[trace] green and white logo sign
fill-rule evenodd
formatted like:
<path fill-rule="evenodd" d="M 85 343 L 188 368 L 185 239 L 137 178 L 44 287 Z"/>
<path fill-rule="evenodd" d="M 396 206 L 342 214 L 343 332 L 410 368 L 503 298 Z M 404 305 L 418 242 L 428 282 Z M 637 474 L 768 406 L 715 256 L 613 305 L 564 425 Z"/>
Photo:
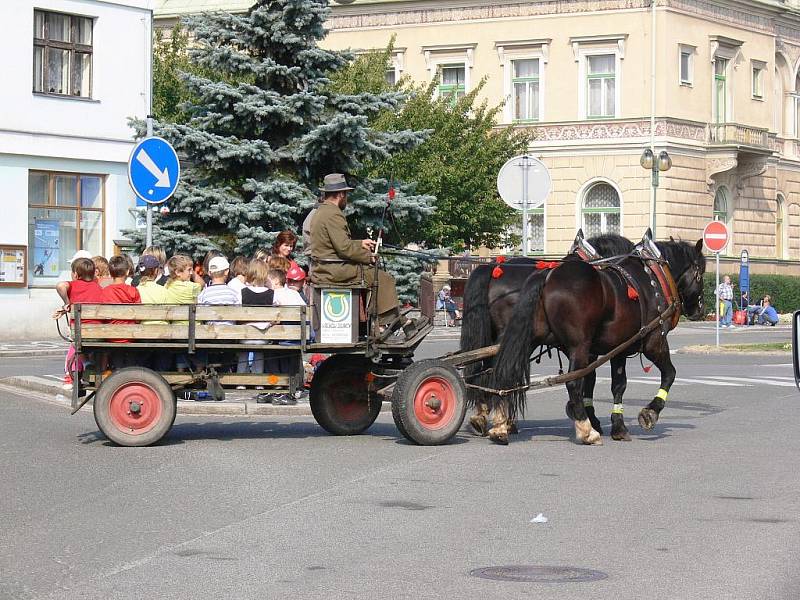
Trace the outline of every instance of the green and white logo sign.
<path fill-rule="evenodd" d="M 321 297 L 320 342 L 325 343 L 352 343 L 352 290 L 321 290 Z"/>

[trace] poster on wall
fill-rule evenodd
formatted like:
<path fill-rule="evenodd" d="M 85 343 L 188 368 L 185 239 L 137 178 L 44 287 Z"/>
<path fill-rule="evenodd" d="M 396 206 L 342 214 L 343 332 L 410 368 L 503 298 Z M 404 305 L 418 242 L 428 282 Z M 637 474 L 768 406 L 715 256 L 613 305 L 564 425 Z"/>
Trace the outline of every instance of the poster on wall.
<path fill-rule="evenodd" d="M 23 246 L 12 246 L 0 245 L 0 286 L 17 286 L 21 287 L 27 285 L 26 276 L 26 248 Z"/>
<path fill-rule="evenodd" d="M 59 268 L 60 248 L 60 220 L 48 219 L 35 219 L 34 234 L 35 244 L 33 250 L 33 276 L 38 277 L 57 277 L 61 274 Z"/>

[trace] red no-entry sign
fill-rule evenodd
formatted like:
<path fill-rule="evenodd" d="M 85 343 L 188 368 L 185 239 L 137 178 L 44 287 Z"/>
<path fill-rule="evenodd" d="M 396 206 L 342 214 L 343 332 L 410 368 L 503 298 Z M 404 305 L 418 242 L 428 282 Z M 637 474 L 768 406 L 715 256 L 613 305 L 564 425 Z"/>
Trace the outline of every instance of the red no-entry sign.
<path fill-rule="evenodd" d="M 705 226 L 703 233 L 703 241 L 706 248 L 710 251 L 715 253 L 719 253 L 727 246 L 730 239 L 730 235 L 727 226 L 722 221 L 712 221 Z"/>

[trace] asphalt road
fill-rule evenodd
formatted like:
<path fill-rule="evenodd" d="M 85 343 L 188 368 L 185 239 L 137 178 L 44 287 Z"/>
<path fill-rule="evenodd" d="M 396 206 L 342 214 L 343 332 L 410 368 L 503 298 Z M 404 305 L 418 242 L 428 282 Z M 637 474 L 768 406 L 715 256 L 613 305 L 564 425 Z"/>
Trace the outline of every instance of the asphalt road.
<path fill-rule="evenodd" d="M 679 377 L 655 433 L 643 433 L 634 416 L 658 388 L 657 379 L 630 360 L 626 416 L 634 441 L 617 443 L 604 436 L 603 447 L 578 446 L 563 408 L 566 396 L 563 388 L 531 393 L 521 433 L 506 448 L 463 434 L 447 447 L 423 448 L 406 444 L 385 414 L 366 435 L 350 438 L 329 437 L 309 419 L 180 417 L 163 445 L 138 449 L 113 447 L 100 436 L 89 412 L 73 416 L 39 396 L 0 389 L 0 523 L 0 599 L 278 598 L 417 599 L 421 598 L 654 599 L 786 599 L 800 597 L 800 478 L 794 468 L 800 447 L 789 416 L 800 401 L 788 359 L 782 356 L 706 356 L 675 354 Z M 591 582 L 541 583 L 492 581 L 469 575 L 476 568 L 505 565 L 567 567 L 597 570 L 607 578 Z M 596 406 L 605 426 L 610 409 L 607 368 L 599 372 Z M 447 352 L 449 342 L 430 342 L 420 354 Z M 678 346 L 708 332 L 673 333 Z M 788 337 L 788 331 L 765 330 L 763 335 Z M 548 523 L 530 523 L 541 512 Z"/>

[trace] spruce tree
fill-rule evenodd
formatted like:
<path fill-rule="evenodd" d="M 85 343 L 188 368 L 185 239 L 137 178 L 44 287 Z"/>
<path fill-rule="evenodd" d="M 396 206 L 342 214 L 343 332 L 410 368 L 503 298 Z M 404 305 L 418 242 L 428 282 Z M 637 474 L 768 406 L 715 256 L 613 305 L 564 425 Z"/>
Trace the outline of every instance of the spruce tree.
<path fill-rule="evenodd" d="M 326 50 L 317 45 L 326 35 L 324 23 L 329 11 L 327 0 L 258 0 L 247 14 L 210 13 L 188 18 L 186 23 L 194 39 L 189 54 L 200 73 L 182 73 L 192 101 L 180 109 L 189 117 L 187 124 L 156 122 L 156 134 L 172 142 L 182 157 L 182 180 L 169 205 L 170 213 L 155 220 L 154 241 L 168 249 L 198 255 L 215 247 L 229 254 L 248 254 L 271 243 L 278 231 L 297 227 L 318 196 L 317 188 L 325 173 L 338 172 L 349 174 L 363 172 L 366 164 L 384 161 L 398 152 L 414 148 L 425 139 L 425 132 L 411 130 L 379 131 L 369 127 L 372 116 L 400 109 L 407 95 L 400 91 L 341 93 L 330 85 L 331 76 L 348 65 L 353 58 L 349 53 Z M 383 210 L 371 181 L 354 195 L 353 208 L 364 219 L 361 228 L 374 227 Z M 408 194 L 399 204 L 407 217 L 418 220 L 430 212 L 431 197 Z M 137 124 L 140 135 L 144 126 Z"/>

